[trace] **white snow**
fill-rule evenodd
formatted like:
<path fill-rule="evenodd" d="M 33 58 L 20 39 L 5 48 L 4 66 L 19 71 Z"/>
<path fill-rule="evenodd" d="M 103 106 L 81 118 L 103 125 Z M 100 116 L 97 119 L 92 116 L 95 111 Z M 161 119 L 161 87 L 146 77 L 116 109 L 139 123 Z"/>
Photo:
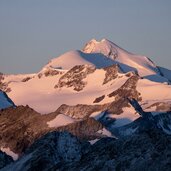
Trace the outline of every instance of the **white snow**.
<path fill-rule="evenodd" d="M 143 80 L 139 80 L 138 83 L 137 88 L 138 92 L 140 92 L 143 99 L 143 101 L 150 101 L 159 100 L 159 99 L 163 101 L 164 102 L 166 100 L 171 99 L 171 86 L 169 85 L 159 83 L 150 81 L 146 79 L 141 79 Z"/>
<path fill-rule="evenodd" d="M 135 113 L 135 111 L 133 107 L 126 107 L 124 108 L 123 109 L 123 113 L 119 115 L 115 115 L 113 114 L 109 115 L 109 117 L 114 118 L 116 119 L 114 127 L 118 127 L 123 126 L 130 123 L 138 118 L 139 118 L 140 115 L 137 113 Z"/>
<path fill-rule="evenodd" d="M 103 39 L 99 42 L 93 39 L 93 40 L 88 43 L 87 44 L 83 51 L 86 53 L 101 53 L 113 60 L 117 61 L 124 71 L 126 72 L 134 70 L 136 71 L 137 70 L 140 76 L 145 76 L 159 74 L 158 70 L 154 63 L 150 61 L 147 57 L 133 54 L 121 48 L 112 42 L 106 39 Z"/>
<path fill-rule="evenodd" d="M 113 136 L 106 128 L 102 128 L 104 129 L 98 131 L 98 133 L 99 133 L 105 136 L 109 137 L 113 137 Z"/>
<path fill-rule="evenodd" d="M 131 68 L 134 67 L 138 69 L 139 74 L 146 77 L 150 77 L 151 75 L 155 75 L 155 78 L 160 79 L 156 66 L 147 58 L 142 56 L 138 56 L 128 52 L 122 49 L 113 43 L 105 39 L 99 42 L 95 40 L 90 41 L 83 51 L 72 51 L 64 54 L 59 57 L 54 59 L 48 64 L 37 74 L 15 75 L 6 75 L 3 81 L 10 84 L 8 86 L 13 90 L 7 94 L 13 100 L 16 105 L 28 105 L 35 110 L 43 114 L 53 112 L 59 107 L 63 104 L 72 105 L 82 104 L 93 105 L 93 101 L 97 98 L 105 95 L 105 98 L 100 102 L 95 104 L 103 104 L 108 103 L 113 101 L 115 97 L 109 98 L 107 95 L 121 87 L 125 82 L 128 78 L 123 74 L 119 73 L 117 78 L 103 85 L 104 80 L 106 71 L 102 69 L 96 69 L 93 73 L 88 75 L 83 81 L 87 82 L 84 89 L 79 92 L 74 91 L 73 87 L 65 88 L 67 87 L 58 88 L 54 88 L 61 76 L 63 75 L 72 67 L 79 64 L 94 65 L 98 67 L 103 67 L 110 64 L 110 65 L 117 62 L 121 67 L 127 71 L 135 69 Z M 148 102 L 160 99 L 164 101 L 167 99 L 171 99 L 171 86 L 164 84 L 151 81 L 147 79 L 143 79 L 138 81 L 138 86 L 137 90 L 141 93 L 143 100 Z M 38 74 L 43 73 L 49 69 L 54 69 L 62 72 L 63 73 L 53 76 L 43 76 L 39 79 Z M 28 77 L 33 78 L 26 82 L 22 82 L 23 78 Z M 0 95 L 0 100 L 2 105 L 8 105 L 8 103 L 3 104 L 4 101 Z M 59 69 L 61 67 L 65 70 Z"/>
<path fill-rule="evenodd" d="M 2 147 L 0 148 L 2 152 L 6 152 L 5 153 L 13 158 L 13 160 L 17 160 L 19 156 L 17 155 L 19 154 L 17 154 L 12 151 L 11 151 L 9 147 Z"/>
<path fill-rule="evenodd" d="M 116 78 L 116 79 L 111 81 L 104 85 L 103 84 L 104 78 L 105 80 L 105 73 L 107 72 L 102 69 L 95 69 L 97 70 L 93 73 L 88 75 L 83 81 L 87 82 L 87 83 L 83 90 L 79 92 L 74 91 L 72 87 L 68 88 L 65 87 L 56 89 L 54 87 L 58 82 L 59 78 L 63 75 L 58 75 L 46 77 L 44 76 L 39 79 L 36 75 L 35 77 L 26 82 L 22 82 L 20 81 L 16 82 L 12 81 L 13 82 L 9 83 L 9 87 L 13 90 L 12 91 L 8 93 L 9 97 L 14 101 L 16 105 L 28 105 L 35 110 L 43 114 L 53 112 L 59 107 L 63 104 L 73 105 L 82 104 L 86 104 L 90 105 L 94 104 L 93 102 L 96 98 L 101 96 L 105 94 L 108 94 L 119 88 L 128 78 L 123 74 L 119 74 L 120 78 Z M 102 104 L 107 103 L 112 101 L 114 99 L 107 96 L 98 104 Z M 8 77 L 8 82 L 10 79 L 8 75 Z M 12 80 L 13 80 L 14 77 L 12 75 Z M 4 82 L 5 80 L 6 82 L 6 76 L 5 78 Z"/>
<path fill-rule="evenodd" d="M 58 127 L 67 125 L 76 121 L 70 117 L 63 114 L 60 114 L 58 115 L 52 120 L 48 122 L 47 123 L 49 127 Z"/>
<path fill-rule="evenodd" d="M 68 70 L 75 66 L 76 64 L 79 65 L 87 64 L 91 64 L 91 63 L 87 61 L 83 58 L 81 56 L 81 52 L 76 50 L 77 51 L 71 51 L 67 52 L 60 56 L 51 60 L 45 67 L 60 68 Z"/>
<path fill-rule="evenodd" d="M 91 140 L 89 141 L 91 145 L 95 144 L 98 140 L 99 142 L 99 139 L 93 139 L 95 140 Z"/>

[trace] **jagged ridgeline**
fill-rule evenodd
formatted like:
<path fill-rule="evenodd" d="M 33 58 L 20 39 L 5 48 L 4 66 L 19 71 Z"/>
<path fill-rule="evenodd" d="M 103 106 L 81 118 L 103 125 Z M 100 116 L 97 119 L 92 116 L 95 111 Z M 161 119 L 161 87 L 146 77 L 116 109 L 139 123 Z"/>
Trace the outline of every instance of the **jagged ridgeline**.
<path fill-rule="evenodd" d="M 124 170 L 124 171 L 143 170 L 152 171 L 171 170 L 170 159 L 171 109 L 171 88 L 170 84 L 171 76 L 171 72 L 167 69 L 157 66 L 147 57 L 131 53 L 121 48 L 107 39 L 97 41 L 93 39 L 85 45 L 83 49 L 68 52 L 58 57 L 53 59 L 37 73 L 12 75 L 0 74 L 0 146 L 1 150 L 0 155 L 0 169 L 4 171 L 29 171 L 34 170 L 38 171 L 55 170 Z"/>

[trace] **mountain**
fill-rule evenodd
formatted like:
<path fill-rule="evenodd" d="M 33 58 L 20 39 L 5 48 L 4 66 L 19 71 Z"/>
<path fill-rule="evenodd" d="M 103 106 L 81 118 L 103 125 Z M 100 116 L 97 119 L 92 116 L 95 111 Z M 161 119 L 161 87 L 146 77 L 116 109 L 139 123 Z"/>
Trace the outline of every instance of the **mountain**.
<path fill-rule="evenodd" d="M 91 41 L 86 44 L 82 51 L 79 50 L 73 51 L 68 52 L 50 61 L 43 69 L 51 67 L 53 68 L 70 69 L 76 65 L 90 64 L 98 68 L 103 68 L 111 65 L 112 64 L 119 64 L 119 65 L 122 69 L 122 71 L 126 72 L 133 71 L 137 72 L 140 76 L 146 77 L 153 80 L 162 81 L 167 81 L 167 79 L 163 78 L 160 69 L 147 57 L 134 54 L 127 51 L 121 48 L 107 39 L 102 39 L 102 40 L 98 42 L 97 40 L 93 39 Z"/>
<path fill-rule="evenodd" d="M 15 162 L 8 165 L 1 170 L 4 171 L 14 171 L 12 170 L 21 171 L 29 171 L 33 170 L 46 171 L 61 171 L 68 170 L 72 171 L 79 170 L 77 171 L 85 170 L 89 171 L 93 170 L 97 170 L 101 171 L 108 170 L 116 171 L 120 170 L 127 171 L 143 171 L 144 169 L 148 171 L 152 171 L 153 170 L 158 171 L 162 170 L 169 171 L 171 167 L 170 165 L 171 155 L 171 146 L 169 145 L 171 142 L 171 137 L 158 131 L 152 129 L 145 132 L 135 134 L 131 136 L 117 139 L 107 137 L 102 139 L 91 145 L 90 143 L 82 140 L 80 140 L 76 137 L 66 132 L 52 132 L 47 134 L 36 141 L 29 147 L 25 153 L 20 159 Z"/>
<path fill-rule="evenodd" d="M 133 74 L 137 75 L 137 80 L 136 89 L 141 95 L 142 103 L 146 103 L 147 100 L 149 105 L 159 102 L 165 102 L 168 104 L 167 100 L 169 100 L 171 96 L 169 83 L 168 76 L 164 77 L 165 73 L 161 68 L 156 66 L 149 58 L 142 56 L 133 54 L 124 50 L 110 41 L 105 39 L 104 39 L 99 42 L 95 40 L 92 40 L 86 44 L 82 51 L 74 51 L 68 52 L 52 60 L 46 65 L 42 69 L 39 73 L 23 75 L 3 75 L 0 88 L 4 91 L 6 91 L 10 98 L 18 105 L 28 105 L 40 113 L 46 113 L 53 112 L 59 108 L 63 104 L 74 106 L 78 104 L 94 105 L 95 104 L 104 104 L 112 102 L 114 99 L 108 96 L 114 90 L 119 89 Z M 161 88 L 163 91 L 159 97 L 156 92 L 160 91 Z M 100 102 L 96 102 L 96 98 L 98 100 L 101 98 Z"/>
<path fill-rule="evenodd" d="M 124 170 L 127 164 L 121 164 L 128 158 L 132 162 L 128 164 L 130 168 L 136 170 L 134 161 L 138 162 L 135 156 L 142 150 L 145 164 L 147 164 L 149 159 L 149 155 L 155 155 L 155 147 L 160 144 L 164 149 L 164 142 L 158 142 L 152 143 L 153 138 L 149 137 L 153 134 L 156 135 L 154 142 L 158 137 L 164 137 L 164 141 L 170 142 L 171 126 L 171 99 L 170 70 L 157 66 L 148 58 L 144 56 L 133 54 L 121 48 L 107 39 L 97 41 L 93 39 L 85 45 L 83 49 L 68 52 L 58 57 L 53 59 L 37 73 L 29 74 L 8 75 L 0 74 L 0 110 L 0 129 L 0 151 L 5 153 L 13 158 L 14 162 L 3 169 L 6 170 L 42 170 L 76 170 L 77 167 L 84 170 L 99 169 L 98 167 L 120 170 Z M 127 151 L 125 160 L 122 160 L 124 153 L 122 148 L 126 150 L 124 142 L 128 142 L 132 149 Z M 109 149 L 114 145 L 119 146 L 120 143 L 121 149 L 113 148 L 111 154 Z M 160 158 L 158 155 L 153 162 L 154 166 Z M 167 168 L 167 164 L 162 157 L 163 167 Z M 144 140 L 151 148 L 144 150 L 147 147 L 143 143 Z M 161 150 L 165 154 L 169 148 Z M 70 144 L 73 149 L 78 149 L 73 152 L 70 148 Z M 142 144 L 142 147 L 137 145 L 135 142 Z M 144 164 L 140 162 L 138 168 Z M 95 159 L 100 162 L 99 166 Z M 130 158 L 127 156 L 134 154 Z M 91 160 L 92 164 L 87 163 Z M 98 155 L 103 157 L 101 158 L 96 156 Z"/>

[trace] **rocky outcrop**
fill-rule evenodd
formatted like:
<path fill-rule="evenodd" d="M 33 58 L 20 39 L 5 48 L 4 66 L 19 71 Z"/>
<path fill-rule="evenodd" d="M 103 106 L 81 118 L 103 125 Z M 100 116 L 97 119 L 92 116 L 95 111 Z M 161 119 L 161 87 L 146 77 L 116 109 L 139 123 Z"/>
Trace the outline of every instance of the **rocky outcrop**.
<path fill-rule="evenodd" d="M 149 130 L 148 132 L 144 132 L 140 134 L 119 139 L 105 138 L 100 140 L 92 146 L 88 153 L 89 154 L 84 155 L 80 161 L 72 164 L 59 167 L 54 167 L 54 170 L 72 170 L 70 171 L 79 170 L 98 170 L 127 171 L 145 171 L 143 170 L 150 171 L 154 170 L 157 171 L 164 170 L 168 171 L 171 170 L 171 164 L 170 166 L 171 156 L 171 146 L 169 145 L 171 142 L 171 137 L 163 134 L 160 132 L 153 130 Z"/>
<path fill-rule="evenodd" d="M 88 105 L 80 104 L 73 106 L 71 106 L 64 104 L 60 106 L 55 113 L 59 113 L 58 114 L 62 113 L 76 119 L 81 119 L 86 117 L 86 118 L 94 112 L 98 112 L 99 110 L 99 112 L 107 109 L 108 104 L 100 105 Z"/>
<path fill-rule="evenodd" d="M 119 65 L 112 65 L 103 69 L 106 71 L 105 76 L 105 80 L 104 78 L 103 84 L 105 84 L 112 80 L 116 79 L 118 77 L 118 73 L 121 72 L 120 67 L 119 69 Z"/>
<path fill-rule="evenodd" d="M 0 90 L 4 91 L 4 92 L 8 93 L 12 90 L 8 87 L 8 83 L 4 83 L 3 80 L 4 80 L 4 76 L 1 72 L 0 75 Z"/>
<path fill-rule="evenodd" d="M 32 79 L 31 77 L 27 77 L 23 79 L 22 82 L 26 82 Z"/>
<path fill-rule="evenodd" d="M 154 129 L 150 129 L 147 131 L 143 132 L 130 136 L 123 137 L 119 139 L 109 138 L 103 138 L 91 146 L 89 142 L 81 141 L 67 132 L 55 132 L 49 133 L 38 140 L 33 144 L 19 160 L 8 166 L 2 169 L 2 171 L 11 171 L 13 168 L 16 171 L 27 171 L 34 170 L 45 171 L 49 170 L 54 171 L 61 171 L 68 170 L 72 171 L 79 170 L 88 170 L 86 171 L 95 170 L 130 171 L 153 171 L 151 170 L 160 171 L 162 170 L 169 171 L 171 170 L 170 160 L 171 162 L 171 137 L 161 132 Z"/>
<path fill-rule="evenodd" d="M 95 69 L 93 66 L 87 65 L 77 65 L 74 67 L 61 77 L 58 82 L 55 86 L 55 88 L 70 87 L 72 87 L 74 91 L 79 91 L 83 90 L 83 89 L 87 83 L 83 80 L 87 77 L 87 75 L 92 73 L 96 70 Z"/>
<path fill-rule="evenodd" d="M 26 107 L 22 106 L 18 106 L 20 107 L 6 109 L 0 112 L 0 143 L 1 145 L 9 147 L 13 152 L 18 153 L 22 153 L 35 139 L 37 137 L 47 128 L 47 125 L 45 120 L 41 119 L 42 118 L 40 114 L 36 112 L 32 109 L 27 106 Z"/>
<path fill-rule="evenodd" d="M 102 101 L 105 97 L 105 95 L 103 95 L 99 97 L 94 100 L 93 103 L 98 103 Z"/>
<path fill-rule="evenodd" d="M 154 103 L 146 108 L 146 110 L 151 110 L 152 107 L 154 111 L 163 112 L 171 111 L 171 104 L 166 102 L 158 102 Z"/>
<path fill-rule="evenodd" d="M 150 129 L 154 129 L 163 133 L 164 134 L 166 134 L 171 135 L 171 112 L 161 112 L 157 114 L 153 114 L 153 112 L 145 112 L 138 103 L 135 99 L 131 99 L 133 100 L 129 100 L 129 101 L 134 108 L 137 113 L 139 113 L 140 117 L 132 122 L 119 127 L 115 126 L 115 121 L 117 120 L 113 117 L 114 118 L 109 118 L 108 115 L 108 111 L 107 111 L 97 120 L 99 121 L 116 137 L 130 136 L 134 134 L 138 134 L 139 133 L 148 131 Z"/>
<path fill-rule="evenodd" d="M 43 115 L 40 114 L 35 111 L 28 106 L 19 106 L 15 108 L 9 108 L 2 111 L 0 111 L 0 146 L 6 147 L 11 149 L 14 153 L 21 155 L 32 143 L 37 139 L 49 132 L 57 130 L 58 131 L 66 131 L 70 132 L 78 137 L 82 139 L 89 139 L 102 137 L 104 137 L 96 132 L 103 128 L 102 124 L 99 123 L 99 122 L 92 118 L 88 118 L 83 120 L 77 120 L 73 123 L 69 124 L 65 126 L 55 127 L 49 127 L 47 123 L 48 122 L 53 119 L 59 114 L 55 113 L 54 113 Z"/>
<path fill-rule="evenodd" d="M 60 131 L 67 131 L 80 138 L 81 139 L 92 140 L 97 138 L 99 139 L 105 136 L 99 133 L 98 132 L 98 131 L 103 129 L 103 125 L 98 121 L 97 121 L 93 118 L 86 118 L 88 119 L 84 119 L 78 122 L 73 123 L 65 126 L 60 127 L 55 130 Z"/>
<path fill-rule="evenodd" d="M 111 97 L 115 97 L 115 101 L 116 100 L 122 97 L 123 98 L 131 98 L 131 99 L 133 98 L 139 100 L 141 100 L 140 94 L 136 89 L 137 83 L 140 78 L 135 74 L 136 75 L 134 75 L 129 78 L 128 79 L 120 88 L 116 90 L 109 94 L 108 95 L 111 99 Z"/>
<path fill-rule="evenodd" d="M 114 100 L 112 102 L 104 104 L 88 105 L 79 104 L 74 106 L 70 106 L 65 104 L 61 105 L 57 110 L 56 113 L 64 113 L 64 114 L 76 119 L 80 119 L 85 117 L 89 117 L 91 114 L 95 112 L 99 112 L 107 110 L 109 113 L 114 114 L 120 114 L 123 112 L 123 108 L 125 107 L 129 107 L 130 106 L 127 100 L 127 97 L 136 99 L 140 101 L 141 99 L 140 93 L 136 90 L 136 86 L 139 79 L 139 77 L 138 76 L 134 74 L 133 76 L 129 77 L 127 81 L 118 89 L 109 94 L 108 95 L 109 98 L 114 98 Z M 101 101 L 105 98 L 105 95 L 104 95 L 95 99 L 93 103 L 97 103 Z"/>
<path fill-rule="evenodd" d="M 39 73 L 37 75 L 39 79 L 43 77 L 44 75 L 45 77 L 52 76 L 61 75 L 65 72 L 61 70 L 60 72 L 60 70 L 49 67 L 48 68 L 44 68 L 44 70 L 43 70 Z"/>
<path fill-rule="evenodd" d="M 64 165 L 67 163 L 80 161 L 82 155 L 86 153 L 85 146 L 88 150 L 88 147 L 91 145 L 87 142 L 81 141 L 69 133 L 67 132 L 51 132 L 36 141 L 25 153 L 20 160 L 19 160 L 3 169 L 1 170 L 4 171 L 14 171 L 12 170 L 19 171 L 29 171 L 33 170 L 38 171 L 46 171 L 51 170 L 51 168 L 55 165 Z"/>

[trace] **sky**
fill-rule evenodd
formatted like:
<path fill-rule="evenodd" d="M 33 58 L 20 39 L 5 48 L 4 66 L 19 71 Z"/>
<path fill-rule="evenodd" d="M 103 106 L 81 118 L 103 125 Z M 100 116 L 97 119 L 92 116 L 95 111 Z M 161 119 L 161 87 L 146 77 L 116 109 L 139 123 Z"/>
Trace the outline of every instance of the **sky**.
<path fill-rule="evenodd" d="M 158 65 L 171 69 L 171 9 L 171 0 L 14 0 L 0 0 L 0 72 L 9 74 L 14 73 L 31 73 L 40 71 L 43 66 L 51 59 L 56 57 L 70 50 L 82 49 L 86 42 L 90 41 L 93 38 L 100 40 L 106 38 L 128 51 L 138 54 L 148 56 Z"/>

